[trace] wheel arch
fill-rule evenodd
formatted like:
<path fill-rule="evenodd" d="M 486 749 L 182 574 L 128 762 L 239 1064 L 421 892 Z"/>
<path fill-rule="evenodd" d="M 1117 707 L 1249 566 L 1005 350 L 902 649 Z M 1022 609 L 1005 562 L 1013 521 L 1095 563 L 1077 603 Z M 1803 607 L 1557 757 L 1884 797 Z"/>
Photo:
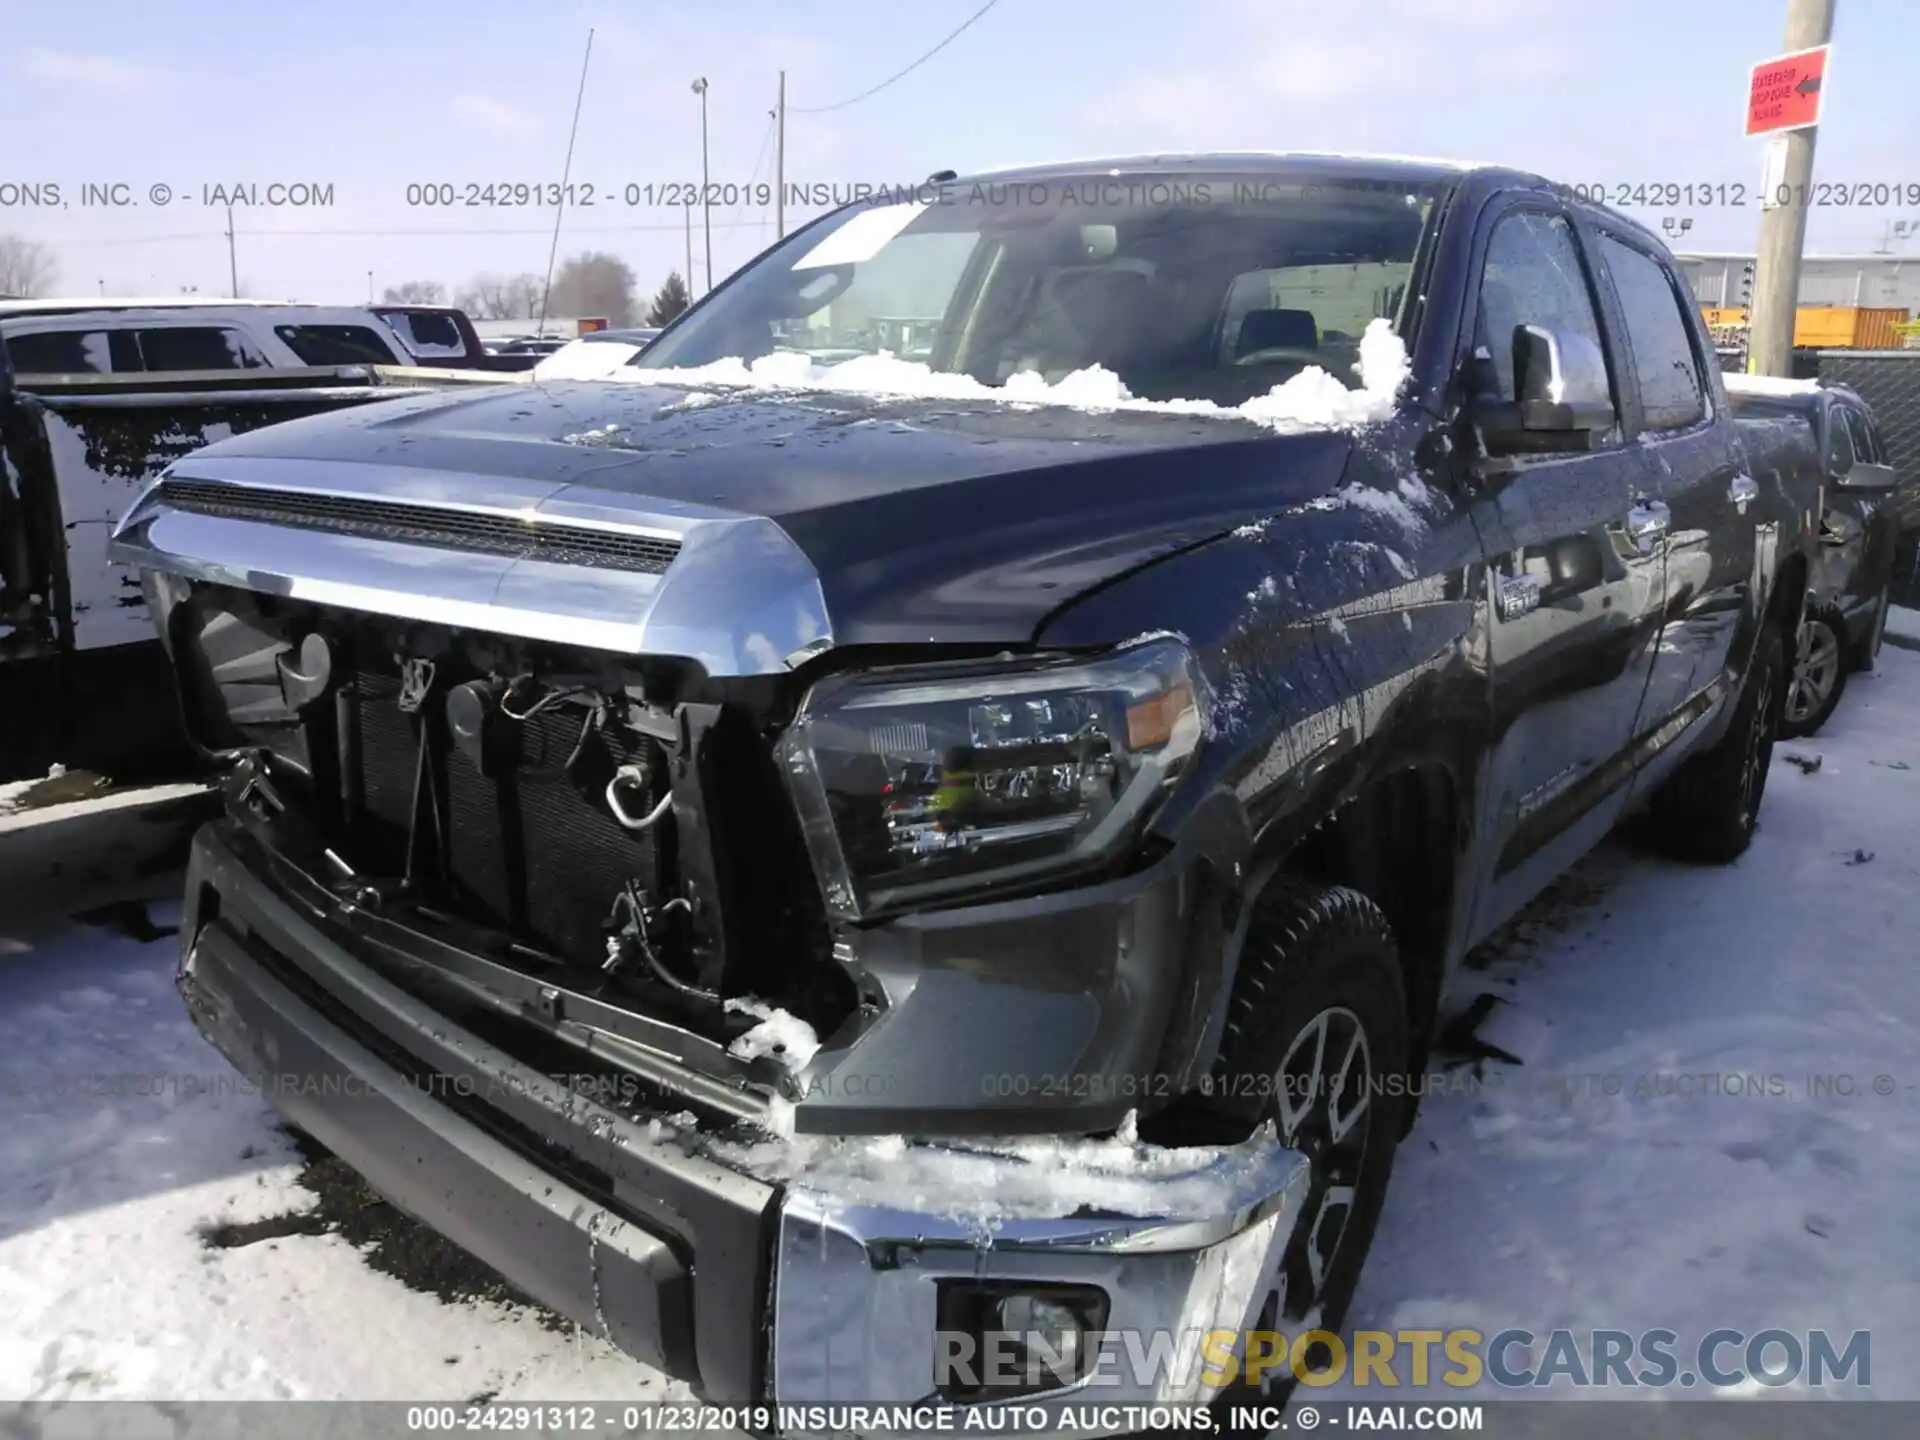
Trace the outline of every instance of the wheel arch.
<path fill-rule="evenodd" d="M 1355 775 L 1316 805 L 1311 800 L 1268 822 L 1256 835 L 1215 1009 L 1222 1023 L 1231 1003 L 1256 902 L 1279 875 L 1290 875 L 1358 891 L 1379 906 L 1395 932 L 1412 1042 L 1410 1070 L 1421 1074 L 1427 1064 L 1441 999 L 1457 943 L 1463 888 L 1470 872 L 1467 856 L 1470 783 L 1460 769 L 1437 754 L 1426 754 Z M 1209 1067 L 1220 1057 L 1223 1024 L 1209 1033 L 1203 1062 Z"/>

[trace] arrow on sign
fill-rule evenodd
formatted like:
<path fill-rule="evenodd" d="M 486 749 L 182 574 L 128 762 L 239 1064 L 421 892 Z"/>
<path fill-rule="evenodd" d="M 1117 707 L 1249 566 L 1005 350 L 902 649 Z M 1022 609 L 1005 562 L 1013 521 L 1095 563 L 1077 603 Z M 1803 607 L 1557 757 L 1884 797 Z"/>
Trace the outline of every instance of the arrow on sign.
<path fill-rule="evenodd" d="M 1808 95 L 1820 91 L 1822 82 L 1821 77 L 1810 75 L 1800 81 L 1795 88 L 1795 92 L 1802 95 Z"/>

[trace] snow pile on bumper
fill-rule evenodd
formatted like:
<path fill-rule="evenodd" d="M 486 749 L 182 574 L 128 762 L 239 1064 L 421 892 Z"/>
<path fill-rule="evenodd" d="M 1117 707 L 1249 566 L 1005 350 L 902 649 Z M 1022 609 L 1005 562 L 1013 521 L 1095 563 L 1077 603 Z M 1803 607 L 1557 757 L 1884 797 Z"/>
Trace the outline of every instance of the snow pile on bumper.
<path fill-rule="evenodd" d="M 1008 1222 L 1044 1219 L 1200 1219 L 1226 1216 L 1268 1198 L 1292 1156 L 1267 1125 L 1238 1146 L 1171 1148 L 1140 1144 L 1128 1125 L 1114 1139 L 1030 1138 L 911 1141 L 899 1136 L 847 1137 L 803 1136 L 754 1144 L 716 1142 L 713 1157 L 760 1179 L 808 1192 L 828 1204 L 903 1212 L 944 1219 L 987 1238 Z"/>

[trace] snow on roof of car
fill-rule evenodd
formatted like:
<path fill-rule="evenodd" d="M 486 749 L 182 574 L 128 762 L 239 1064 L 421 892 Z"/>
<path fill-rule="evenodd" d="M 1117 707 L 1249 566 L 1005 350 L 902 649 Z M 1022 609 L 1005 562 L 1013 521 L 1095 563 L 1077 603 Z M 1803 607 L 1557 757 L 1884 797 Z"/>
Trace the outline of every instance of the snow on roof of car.
<path fill-rule="evenodd" d="M 1818 393 L 1822 388 L 1816 380 L 1737 373 L 1723 375 L 1724 388 L 1731 394 L 1745 394 L 1765 396 L 1797 396 Z"/>
<path fill-rule="evenodd" d="M 18 298 L 0 298 L 0 314 L 135 309 L 236 308 L 349 309 L 365 307 L 321 305 L 309 301 L 242 299 L 175 295 L 158 297 L 80 297 L 24 299 Z"/>

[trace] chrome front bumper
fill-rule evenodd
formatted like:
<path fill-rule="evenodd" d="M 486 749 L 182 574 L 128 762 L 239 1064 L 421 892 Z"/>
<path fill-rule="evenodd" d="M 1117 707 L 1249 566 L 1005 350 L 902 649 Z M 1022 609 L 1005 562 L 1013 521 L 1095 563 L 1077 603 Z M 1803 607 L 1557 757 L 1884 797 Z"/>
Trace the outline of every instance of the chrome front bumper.
<path fill-rule="evenodd" d="M 1266 1137 L 1229 1150 L 1204 1153 L 1191 1169 L 1158 1172 L 1145 1184 L 1163 1197 L 1154 1218 L 1014 1218 L 986 1228 L 963 1219 L 843 1201 L 799 1183 L 788 1185 L 780 1205 L 773 1299 L 772 1388 L 778 1403 L 909 1404 L 934 1401 L 938 1337 L 937 1290 L 941 1280 L 1043 1282 L 1098 1286 L 1111 1306 L 1092 1372 L 1072 1386 L 1005 1402 L 983 1402 L 968 1409 L 1019 1406 L 1027 1434 L 1040 1407 L 1194 1403 L 1209 1400 L 1199 1344 L 1208 1331 L 1243 1332 L 1256 1325 L 1307 1190 L 1307 1160 Z M 1183 1363 L 1155 1367 L 1140 1361 L 1155 1352 L 1155 1338 Z M 981 1154 L 981 1183 L 991 1187 L 994 1167 L 1022 1162 Z"/>
<path fill-rule="evenodd" d="M 1020 1408 L 1020 1433 L 1035 1434 L 1038 1408 L 1172 1404 L 1208 1400 L 1199 1343 L 1208 1331 L 1242 1332 L 1257 1323 L 1307 1192 L 1307 1161 L 1263 1133 L 1233 1148 L 1176 1151 L 1084 1140 L 930 1142 L 812 1136 L 744 1145 L 618 1114 L 482 1041 L 368 967 L 271 878 L 232 823 L 214 823 L 196 836 L 188 877 L 181 986 L 198 1025 L 270 1101 L 398 1204 L 496 1268 L 531 1295 L 724 1405 L 939 1407 L 940 1282 L 1049 1282 L 1100 1287 L 1109 1303 L 1095 1367 L 1072 1387 L 964 1409 Z M 991 1429 L 991 1417 L 958 1416 L 935 1429 Z M 602 1173 L 585 1189 L 555 1153 Z M 1183 1362 L 1156 1370 L 1136 1358 L 1170 1350 Z M 1061 1218 L 1090 1200 L 1111 1212 L 1096 1218 Z"/>

